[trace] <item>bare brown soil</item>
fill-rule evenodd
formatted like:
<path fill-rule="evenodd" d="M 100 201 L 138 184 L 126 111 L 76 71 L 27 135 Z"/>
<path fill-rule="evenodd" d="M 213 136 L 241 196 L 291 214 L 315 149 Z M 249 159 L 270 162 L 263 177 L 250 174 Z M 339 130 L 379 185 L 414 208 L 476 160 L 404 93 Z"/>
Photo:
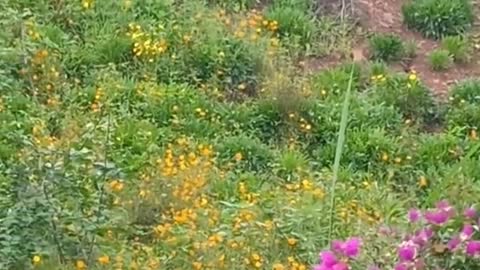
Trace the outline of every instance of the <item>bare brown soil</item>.
<path fill-rule="evenodd" d="M 435 95 L 444 96 L 446 95 L 451 85 L 462 80 L 473 77 L 480 76 L 480 50 L 475 50 L 472 55 L 472 60 L 467 64 L 456 64 L 446 71 L 442 72 L 432 71 L 428 63 L 428 55 L 439 46 L 439 41 L 425 38 L 420 34 L 406 28 L 403 24 L 403 18 L 401 10 L 403 3 L 407 0 L 359 0 L 354 2 L 357 11 L 361 27 L 369 34 L 378 33 L 392 33 L 400 36 L 405 41 L 414 41 L 417 45 L 417 56 L 413 59 L 392 65 L 391 68 L 395 71 L 406 71 L 415 70 L 426 86 L 430 88 Z M 318 70 L 326 67 L 330 67 L 342 60 L 335 56 L 327 56 L 329 57 L 309 59 L 305 62 L 306 69 L 311 69 Z M 355 61 L 362 61 L 368 58 L 368 47 L 366 42 L 366 38 L 360 38 L 352 50 L 352 55 Z M 480 33 L 478 25 L 472 31 L 474 35 L 475 32 Z"/>

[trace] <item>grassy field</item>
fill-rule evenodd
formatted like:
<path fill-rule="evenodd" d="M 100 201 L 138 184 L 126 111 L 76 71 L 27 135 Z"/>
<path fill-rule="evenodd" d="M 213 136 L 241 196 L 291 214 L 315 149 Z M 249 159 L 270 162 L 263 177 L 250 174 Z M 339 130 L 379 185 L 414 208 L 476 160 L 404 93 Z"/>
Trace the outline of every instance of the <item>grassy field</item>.
<path fill-rule="evenodd" d="M 163 0 L 0 0 L 0 146 L 0 269 L 170 269 L 228 269 L 319 270 L 378 269 L 414 270 L 427 269 L 478 269 L 480 265 L 480 220 L 474 209 L 480 198 L 480 80 L 467 79 L 450 86 L 447 98 L 436 98 L 421 70 L 394 71 L 393 64 L 415 58 L 415 46 L 394 34 L 372 33 L 347 16 L 340 20 L 336 11 L 323 11 L 315 0 L 273 0 L 266 3 L 249 0 L 185 1 Z M 467 63 L 474 64 L 473 11 L 467 0 L 417 0 L 404 6 L 405 25 L 442 45 L 425 57 L 434 72 L 447 69 L 453 72 Z M 365 59 L 350 59 L 351 51 L 364 39 L 369 52 Z M 444 6 L 450 10 L 450 20 L 441 21 Z M 332 54 L 340 60 L 325 65 Z M 428 7 L 434 1 L 438 9 Z"/>

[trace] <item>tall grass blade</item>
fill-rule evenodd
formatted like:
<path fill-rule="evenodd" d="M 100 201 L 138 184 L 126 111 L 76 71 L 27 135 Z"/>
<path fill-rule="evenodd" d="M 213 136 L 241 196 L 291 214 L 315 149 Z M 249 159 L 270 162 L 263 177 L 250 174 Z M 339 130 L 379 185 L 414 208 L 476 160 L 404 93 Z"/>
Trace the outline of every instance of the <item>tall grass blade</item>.
<path fill-rule="evenodd" d="M 334 163 L 333 170 L 333 177 L 330 189 L 331 199 L 330 203 L 329 222 L 328 238 L 331 242 L 333 233 L 334 221 L 335 203 L 336 203 L 335 199 L 336 183 L 338 178 L 338 174 L 342 152 L 345 140 L 345 134 L 348 121 L 349 105 L 350 94 L 352 86 L 353 81 L 354 67 L 352 63 L 352 66 L 348 86 L 346 91 L 342 109 L 340 126 L 339 130 L 337 143 L 336 147 Z"/>

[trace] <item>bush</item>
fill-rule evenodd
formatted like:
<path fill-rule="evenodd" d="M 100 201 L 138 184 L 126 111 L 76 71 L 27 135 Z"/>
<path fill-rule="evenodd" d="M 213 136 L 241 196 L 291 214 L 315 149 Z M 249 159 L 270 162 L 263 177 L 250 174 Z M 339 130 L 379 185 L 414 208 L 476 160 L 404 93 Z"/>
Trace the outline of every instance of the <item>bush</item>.
<path fill-rule="evenodd" d="M 377 60 L 392 61 L 400 59 L 402 57 L 404 50 L 404 45 L 400 37 L 392 34 L 388 34 L 384 35 L 378 34 L 370 38 L 369 42 L 370 48 L 371 58 Z"/>
<path fill-rule="evenodd" d="M 295 7 L 287 6 L 274 6 L 267 11 L 266 16 L 270 20 L 278 22 L 278 32 L 282 38 L 292 39 L 290 40 L 295 43 L 298 42 L 298 44 L 304 47 L 311 45 L 316 28 L 315 22 L 311 15 L 310 15 L 303 10 Z"/>
<path fill-rule="evenodd" d="M 466 38 L 459 36 L 449 36 L 444 38 L 443 38 L 441 42 L 441 47 L 445 50 L 447 50 L 455 62 L 461 63 L 465 63 L 469 61 L 470 55 L 470 51 L 468 41 Z"/>
<path fill-rule="evenodd" d="M 451 99 L 454 101 L 466 102 L 474 104 L 480 104 L 480 80 L 476 79 L 471 79 L 473 80 L 467 80 L 458 84 L 451 89 Z"/>
<path fill-rule="evenodd" d="M 465 32 L 471 25 L 473 21 L 473 11 L 469 0 L 413 0 L 404 5 L 402 10 L 405 24 L 410 28 L 418 31 L 427 37 L 437 39 L 451 35 L 457 35 Z"/>
<path fill-rule="evenodd" d="M 447 50 L 439 49 L 437 49 L 429 54 L 428 58 L 429 64 L 432 70 L 437 71 L 443 71 L 449 69 L 453 63 L 453 60 L 450 54 Z"/>
<path fill-rule="evenodd" d="M 480 81 L 476 80 L 468 80 L 455 86 L 451 91 L 450 98 L 450 102 L 447 113 L 447 118 L 449 129 L 461 128 L 474 129 L 480 129 Z"/>
<path fill-rule="evenodd" d="M 417 44 L 415 40 L 409 40 L 411 41 L 407 41 L 404 46 L 404 56 L 407 58 L 413 59 L 414 58 L 417 56 Z"/>
<path fill-rule="evenodd" d="M 411 73 L 408 77 L 398 76 L 388 78 L 384 81 L 375 80 L 372 94 L 374 99 L 389 106 L 394 106 L 398 110 L 408 119 L 421 122 L 428 122 L 436 116 L 437 112 L 437 107 L 427 88 L 421 84 L 415 73 Z"/>

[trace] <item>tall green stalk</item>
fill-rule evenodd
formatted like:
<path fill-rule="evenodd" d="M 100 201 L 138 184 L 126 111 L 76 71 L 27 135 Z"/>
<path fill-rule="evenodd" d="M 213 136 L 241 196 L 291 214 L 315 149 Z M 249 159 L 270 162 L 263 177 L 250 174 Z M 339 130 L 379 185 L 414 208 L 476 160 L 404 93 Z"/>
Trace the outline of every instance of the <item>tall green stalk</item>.
<path fill-rule="evenodd" d="M 348 121 L 349 105 L 350 94 L 352 86 L 354 68 L 352 64 L 352 66 L 348 86 L 346 90 L 345 96 L 342 109 L 341 119 L 340 126 L 336 148 L 334 164 L 333 169 L 333 177 L 330 190 L 331 198 L 330 204 L 329 223 L 328 238 L 331 242 L 333 233 L 334 219 L 335 206 L 336 202 L 335 199 L 336 183 L 338 178 L 338 174 L 342 152 L 344 144 L 345 138 L 345 133 Z"/>

